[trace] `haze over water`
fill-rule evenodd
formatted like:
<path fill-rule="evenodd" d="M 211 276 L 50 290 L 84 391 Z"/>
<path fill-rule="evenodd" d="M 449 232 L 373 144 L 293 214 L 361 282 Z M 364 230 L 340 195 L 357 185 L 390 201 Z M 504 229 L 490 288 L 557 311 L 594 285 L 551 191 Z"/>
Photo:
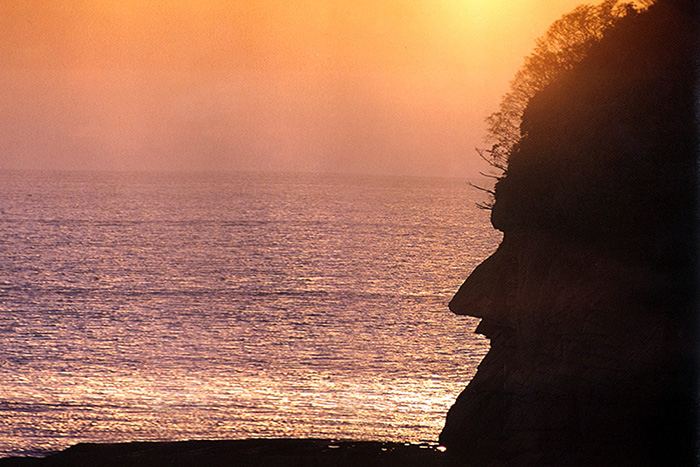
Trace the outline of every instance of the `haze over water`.
<path fill-rule="evenodd" d="M 474 208 L 481 195 L 461 180 L 442 179 L 276 175 L 157 175 L 139 174 L 0 172 L 0 338 L 0 456 L 47 452 L 80 442 L 271 437 L 321 437 L 412 441 L 436 439 L 448 408 L 472 376 L 489 343 L 472 333 L 478 320 L 449 314 L 447 303 L 471 269 L 494 250 L 501 236 L 488 225 L 488 213 Z"/>
<path fill-rule="evenodd" d="M 484 117 L 494 111 L 526 54 L 550 23 L 582 2 L 578 0 L 299 0 L 283 2 L 272 0 L 225 1 L 221 0 L 95 0 L 91 2 L 4 0 L 0 4 L 0 89 L 0 169 L 29 169 L 148 171 L 278 171 L 324 173 L 368 173 L 389 175 L 473 176 L 488 168 L 472 151 L 483 144 Z"/>

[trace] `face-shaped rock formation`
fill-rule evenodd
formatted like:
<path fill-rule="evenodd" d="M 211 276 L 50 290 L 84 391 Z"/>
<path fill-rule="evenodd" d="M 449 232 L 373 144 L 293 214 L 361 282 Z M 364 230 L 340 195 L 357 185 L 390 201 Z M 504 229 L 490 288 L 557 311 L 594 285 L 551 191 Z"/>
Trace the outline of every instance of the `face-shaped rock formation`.
<path fill-rule="evenodd" d="M 477 331 L 491 338 L 491 348 L 475 376 L 448 414 L 440 442 L 467 465 L 694 465 L 697 433 L 697 365 L 700 346 L 698 341 L 696 254 L 698 123 L 696 109 L 700 29 L 694 2 L 661 1 L 647 11 L 627 19 L 603 39 L 584 62 L 531 100 L 523 120 L 523 139 L 511 157 L 508 173 L 497 185 L 492 221 L 505 235 L 497 252 L 475 269 L 449 305 L 452 312 L 483 318 Z"/>

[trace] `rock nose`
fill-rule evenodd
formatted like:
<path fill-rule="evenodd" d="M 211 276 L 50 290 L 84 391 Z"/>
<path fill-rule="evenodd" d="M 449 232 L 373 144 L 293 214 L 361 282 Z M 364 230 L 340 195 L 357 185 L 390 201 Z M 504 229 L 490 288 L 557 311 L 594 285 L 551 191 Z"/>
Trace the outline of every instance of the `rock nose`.
<path fill-rule="evenodd" d="M 488 318 L 497 319 L 501 317 L 505 318 L 516 276 L 517 264 L 509 246 L 509 242 L 504 238 L 502 243 L 494 253 L 474 269 L 450 301 L 449 310 L 458 315 L 466 315 L 481 318 Z"/>

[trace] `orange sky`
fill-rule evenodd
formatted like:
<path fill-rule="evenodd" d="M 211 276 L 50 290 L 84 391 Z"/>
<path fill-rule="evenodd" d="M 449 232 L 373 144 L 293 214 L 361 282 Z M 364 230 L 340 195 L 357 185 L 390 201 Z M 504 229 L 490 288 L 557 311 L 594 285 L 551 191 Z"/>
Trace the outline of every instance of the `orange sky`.
<path fill-rule="evenodd" d="M 495 109 L 514 72 L 549 24 L 582 2 L 578 0 L 174 0 L 4 0 L 0 6 L 0 41 L 3 57 L 0 66 L 0 168 L 147 170 L 269 170 L 467 176 L 484 169 L 472 148 L 482 145 L 485 116 Z"/>

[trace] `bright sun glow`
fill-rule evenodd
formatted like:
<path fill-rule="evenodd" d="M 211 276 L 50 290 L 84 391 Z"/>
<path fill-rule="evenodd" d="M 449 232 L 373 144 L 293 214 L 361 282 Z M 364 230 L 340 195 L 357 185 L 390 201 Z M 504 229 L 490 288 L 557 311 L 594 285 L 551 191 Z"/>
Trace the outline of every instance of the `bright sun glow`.
<path fill-rule="evenodd" d="M 472 176 L 482 170 L 479 158 L 466 155 L 482 143 L 485 116 L 492 112 L 522 60 L 550 23 L 579 4 L 581 0 L 296 0 L 288 2 L 253 0 L 230 2 L 222 0 L 101 0 L 70 7 L 64 2 L 10 2 L 0 7 L 0 43 L 5 53 L 0 78 L 6 112 L 0 119 L 2 167 L 160 170 L 167 169 L 334 171 Z M 183 103 L 198 102 L 196 109 Z"/>

